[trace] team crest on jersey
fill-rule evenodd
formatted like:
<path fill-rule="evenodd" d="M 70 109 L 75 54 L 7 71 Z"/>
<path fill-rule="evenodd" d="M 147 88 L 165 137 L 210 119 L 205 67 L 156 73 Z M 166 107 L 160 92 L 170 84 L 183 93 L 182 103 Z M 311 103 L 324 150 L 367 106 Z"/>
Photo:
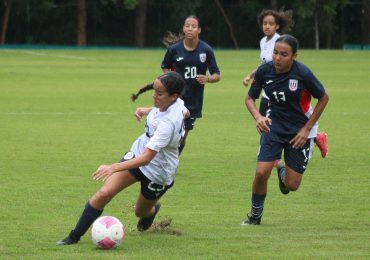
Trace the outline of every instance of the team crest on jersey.
<path fill-rule="evenodd" d="M 200 60 L 203 64 L 206 60 L 206 53 L 201 53 L 200 55 L 199 53 Z"/>
<path fill-rule="evenodd" d="M 289 82 L 289 89 L 292 91 L 296 91 L 298 87 L 298 80 L 294 79 L 290 79 Z"/>

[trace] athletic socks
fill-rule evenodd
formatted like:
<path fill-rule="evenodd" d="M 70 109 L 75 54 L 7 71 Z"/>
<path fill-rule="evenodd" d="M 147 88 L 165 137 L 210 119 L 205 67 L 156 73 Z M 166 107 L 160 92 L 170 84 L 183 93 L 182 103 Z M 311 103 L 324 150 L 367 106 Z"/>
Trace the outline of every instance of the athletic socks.
<path fill-rule="evenodd" d="M 73 235 L 79 239 L 82 235 L 83 236 L 95 220 L 102 214 L 103 210 L 99 210 L 92 207 L 88 201 L 85 206 L 85 208 L 80 217 L 73 231 Z"/>
<path fill-rule="evenodd" d="M 259 219 L 262 217 L 264 204 L 265 199 L 267 194 L 257 195 L 259 194 L 252 193 L 252 202 L 251 213 L 251 217 L 256 218 L 254 219 Z"/>

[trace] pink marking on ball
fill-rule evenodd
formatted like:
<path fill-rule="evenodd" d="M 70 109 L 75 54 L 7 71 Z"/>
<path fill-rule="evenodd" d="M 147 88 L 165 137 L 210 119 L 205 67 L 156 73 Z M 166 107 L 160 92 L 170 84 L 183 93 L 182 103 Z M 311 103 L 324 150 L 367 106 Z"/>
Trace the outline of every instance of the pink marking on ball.
<path fill-rule="evenodd" d="M 113 225 L 117 223 L 118 222 L 114 219 L 108 216 L 103 218 L 100 221 L 100 223 L 106 227 L 106 228 L 110 228 Z"/>
<path fill-rule="evenodd" d="M 113 248 L 116 244 L 116 242 L 107 237 L 102 240 L 98 242 L 100 247 L 104 249 L 108 249 Z"/>

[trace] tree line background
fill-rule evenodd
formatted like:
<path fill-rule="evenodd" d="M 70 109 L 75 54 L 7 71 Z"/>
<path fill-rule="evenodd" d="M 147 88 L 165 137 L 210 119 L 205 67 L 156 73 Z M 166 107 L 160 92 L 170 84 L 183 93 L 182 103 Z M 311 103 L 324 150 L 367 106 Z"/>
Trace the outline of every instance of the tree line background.
<path fill-rule="evenodd" d="M 0 10 L 1 32 L 0 44 L 41 44 L 91 46 L 125 46 L 148 47 L 162 47 L 162 38 L 169 31 L 176 33 L 180 32 L 185 18 L 192 13 L 200 18 L 202 30 L 201 38 L 210 43 L 213 47 L 226 48 L 258 48 L 260 39 L 263 35 L 257 23 L 257 15 L 264 9 L 293 9 L 295 25 L 290 33 L 299 39 L 302 48 L 343 48 L 344 44 L 355 44 L 362 46 L 370 45 L 370 0 L 187 0 L 183 1 L 175 0 L 1 0 Z"/>

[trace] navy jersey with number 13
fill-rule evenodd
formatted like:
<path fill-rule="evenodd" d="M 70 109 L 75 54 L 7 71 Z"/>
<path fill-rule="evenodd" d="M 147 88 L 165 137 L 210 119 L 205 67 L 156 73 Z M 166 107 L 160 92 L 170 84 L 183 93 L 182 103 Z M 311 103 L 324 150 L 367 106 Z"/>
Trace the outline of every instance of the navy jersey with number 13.
<path fill-rule="evenodd" d="M 182 75 L 186 83 L 186 89 L 183 98 L 186 108 L 188 109 L 193 117 L 202 117 L 202 110 L 204 91 L 204 85 L 197 82 L 196 78 L 197 74 L 206 75 L 207 69 L 211 75 L 215 73 L 220 74 L 212 48 L 208 44 L 201 40 L 200 39 L 197 48 L 191 51 L 185 49 L 183 41 L 180 41 L 172 45 L 168 48 L 161 66 L 162 69 L 170 69 L 175 71 Z"/>
<path fill-rule="evenodd" d="M 294 62 L 290 71 L 286 73 L 278 74 L 277 75 L 272 61 L 259 67 L 256 73 L 254 82 L 252 84 L 248 94 L 251 98 L 255 99 L 259 97 L 262 88 L 270 99 L 269 106 L 268 117 L 272 118 L 272 122 L 270 129 L 276 133 L 284 135 L 295 135 L 305 124 L 311 115 L 313 110 L 310 102 L 312 97 L 319 99 L 325 94 L 325 90 L 323 86 L 307 66 L 297 61 Z M 317 122 L 309 134 L 309 138 L 315 137 L 317 132 Z"/>

